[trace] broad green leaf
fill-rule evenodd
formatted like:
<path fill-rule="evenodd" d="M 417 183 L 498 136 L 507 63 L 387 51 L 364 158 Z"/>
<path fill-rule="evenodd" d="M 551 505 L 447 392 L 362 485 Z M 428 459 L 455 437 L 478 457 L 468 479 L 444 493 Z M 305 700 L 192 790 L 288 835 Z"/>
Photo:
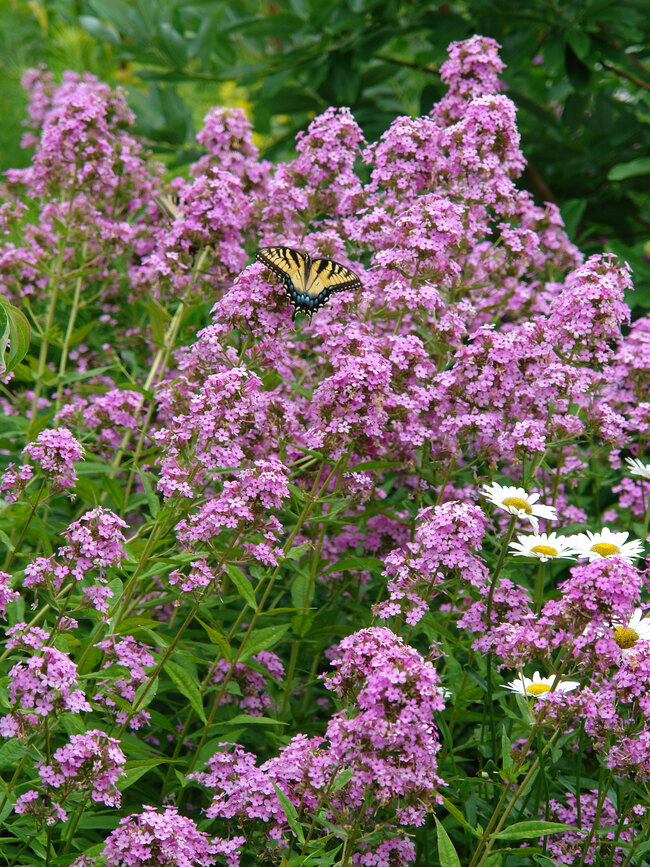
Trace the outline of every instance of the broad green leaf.
<path fill-rule="evenodd" d="M 97 18 L 93 16 L 81 15 L 79 18 L 79 24 L 91 35 L 99 41 L 102 41 L 117 47 L 120 43 L 120 36 L 117 30 L 109 24 L 101 21 Z"/>
<path fill-rule="evenodd" d="M 438 850 L 441 867 L 461 867 L 461 863 L 454 847 L 444 827 L 437 817 L 434 817 L 436 825 L 437 832 Z"/>

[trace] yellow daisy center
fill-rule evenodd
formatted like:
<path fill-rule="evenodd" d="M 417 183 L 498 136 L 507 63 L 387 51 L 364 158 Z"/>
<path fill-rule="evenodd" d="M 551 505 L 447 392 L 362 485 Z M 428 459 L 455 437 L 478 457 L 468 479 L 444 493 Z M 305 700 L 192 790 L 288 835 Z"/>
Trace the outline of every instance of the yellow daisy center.
<path fill-rule="evenodd" d="M 537 554 L 541 556 L 550 557 L 557 557 L 559 552 L 553 547 L 549 545 L 540 544 L 535 546 L 530 549 L 532 554 Z"/>
<path fill-rule="evenodd" d="M 621 649 L 628 649 L 634 647 L 639 638 L 638 633 L 629 627 L 618 626 L 614 628 L 614 639 L 615 641 Z"/>
<path fill-rule="evenodd" d="M 607 557 L 616 554 L 620 553 L 620 548 L 619 548 L 611 543 L 604 542 L 600 542 L 591 546 L 590 550 L 598 554 L 603 557 Z"/>
<path fill-rule="evenodd" d="M 512 507 L 518 511 L 523 511 L 527 514 L 532 514 L 532 509 L 529 503 L 525 500 L 521 498 L 517 497 L 510 497 L 506 498 L 502 501 L 502 505 L 508 507 Z"/>
<path fill-rule="evenodd" d="M 537 696 L 550 691 L 551 689 L 550 685 L 546 684 L 538 683 L 528 685 L 526 688 L 526 692 L 532 695 Z"/>

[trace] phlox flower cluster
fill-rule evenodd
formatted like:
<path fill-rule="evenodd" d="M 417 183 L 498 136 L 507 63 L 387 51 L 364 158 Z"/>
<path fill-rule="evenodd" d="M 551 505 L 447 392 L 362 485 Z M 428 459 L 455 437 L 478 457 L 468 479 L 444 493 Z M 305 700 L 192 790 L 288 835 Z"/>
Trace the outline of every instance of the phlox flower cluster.
<path fill-rule="evenodd" d="M 127 563 L 127 522 L 102 504 L 68 517 L 49 513 L 65 544 L 44 543 L 20 561 L 24 590 L 49 597 L 42 616 L 57 617 L 57 630 L 20 623 L 8 629 L 8 713 L 0 719 L 0 734 L 48 745 L 37 767 L 42 791 L 22 791 L 14 808 L 41 828 L 67 819 L 62 804 L 86 793 L 99 804 L 117 808 L 125 754 L 100 728 L 76 733 L 60 748 L 62 715 L 89 712 L 132 732 L 158 722 L 170 693 L 162 690 L 149 710 L 130 707 L 159 660 L 159 651 L 136 640 L 159 629 L 161 645 L 209 669 L 208 688 L 253 718 L 276 712 L 272 681 L 286 678 L 283 660 L 269 649 L 234 665 L 197 649 L 183 612 L 209 608 L 229 642 L 241 624 L 229 594 L 228 567 L 266 583 L 255 619 L 296 610 L 286 694 L 304 689 L 304 655 L 327 632 L 324 615 L 311 635 L 299 631 L 335 606 L 336 637 L 349 632 L 348 612 L 365 609 L 418 642 L 432 640 L 428 608 L 444 610 L 449 628 L 470 633 L 474 662 L 513 669 L 498 700 L 525 695 L 539 727 L 583 731 L 605 767 L 618 776 L 650 778 L 650 627 L 643 616 L 649 577 L 635 565 L 644 548 L 620 522 L 621 514 L 646 515 L 650 473 L 643 451 L 650 423 L 650 329 L 647 316 L 631 324 L 625 294 L 632 288 L 629 268 L 608 254 L 584 258 L 568 238 L 557 206 L 538 204 L 516 185 L 524 167 L 514 103 L 503 91 L 497 42 L 478 36 L 451 45 L 440 75 L 448 91 L 423 118 L 397 117 L 377 142 L 369 144 L 349 108 L 327 108 L 297 138 L 295 157 L 275 166 L 262 159 L 242 110 L 213 107 L 197 137 L 207 153 L 168 189 L 133 132 L 135 120 L 123 97 L 88 75 L 66 73 L 60 86 L 44 70 L 28 72 L 31 167 L 9 171 L 0 219 L 9 240 L 0 253 L 0 282 L 9 299 L 28 300 L 36 319 L 52 300 L 52 250 L 68 280 L 80 280 L 67 331 L 88 334 L 61 357 L 59 369 L 83 373 L 83 389 L 73 375 L 53 394 L 33 388 L 0 397 L 6 415 L 55 419 L 32 443 L 16 445 L 0 486 L 10 503 L 41 477 L 54 492 L 82 490 L 73 465 L 85 455 L 113 466 L 95 503 L 116 502 L 134 529 Z M 258 738 L 281 746 L 268 757 L 225 742 L 193 779 L 209 791 L 205 817 L 224 831 L 212 839 L 174 807 L 137 806 L 107 837 L 102 855 L 107 867 L 238 865 L 242 854 L 277 861 L 296 843 L 294 815 L 325 848 L 355 840 L 352 864 L 403 866 L 416 860 L 414 831 L 441 802 L 437 714 L 445 712 L 445 694 L 432 661 L 392 630 L 382 626 L 356 630 L 326 652 L 334 672 L 316 679 L 338 705 L 319 731 Z M 352 267 L 362 286 L 334 295 L 314 317 L 293 319 L 282 285 L 253 255 L 265 245 L 287 245 Z M 555 522 L 588 524 L 580 485 L 600 446 L 617 473 L 629 452 L 635 457 L 604 528 L 562 535 Z M 616 822 L 614 802 L 586 792 L 551 804 L 551 815 L 577 828 L 549 839 L 549 851 L 559 863 L 575 863 L 589 821 Z M 76 618 L 91 618 L 101 635 L 83 656 L 96 692 L 83 692 L 72 655 L 82 643 Z M 482 486 L 495 511 L 496 542 L 522 530 L 489 575 L 490 523 L 480 503 L 482 483 L 495 477 L 509 480 Z M 191 719 L 169 767 L 176 771 L 181 749 L 200 741 Z M 171 192 L 178 199 L 177 216 L 161 215 L 154 201 Z M 526 556 L 539 576 L 534 595 L 516 580 L 527 571 Z M 201 321 L 197 305 L 206 298 L 212 309 L 198 334 L 181 329 Z M 0 612 L 17 596 L 1 572 Z M 116 601 L 108 584 L 123 569 L 124 598 Z M 153 728 L 146 733 L 151 754 L 166 740 Z M 378 600 L 373 583 L 382 567 L 387 593 Z M 158 592 L 170 606 L 149 620 Z M 560 573 L 562 557 L 580 562 Z"/>
<path fill-rule="evenodd" d="M 175 807 L 167 806 L 160 814 L 152 807 L 144 806 L 144 812 L 122 818 L 118 827 L 107 837 L 102 854 L 106 860 L 106 867 L 149 867 L 154 864 L 173 864 L 177 867 L 210 867 L 215 863 L 214 856 L 219 850 L 217 842 L 198 830 L 193 820 L 179 814 Z"/>
<path fill-rule="evenodd" d="M 8 603 L 18 599 L 20 595 L 17 591 L 12 589 L 10 585 L 11 577 L 7 572 L 0 571 L 0 615 L 2 618 L 6 618 L 6 607 Z"/>
<path fill-rule="evenodd" d="M 212 791 L 212 801 L 207 816 L 251 821 L 257 819 L 269 824 L 266 841 L 285 839 L 289 831 L 282 806 L 274 787 L 278 786 L 298 810 L 306 810 L 311 816 L 318 807 L 326 806 L 330 821 L 347 824 L 360 814 L 369 825 L 388 820 L 381 843 L 388 852 L 392 848 L 411 856 L 414 852 L 402 828 L 423 823 L 426 812 L 438 798 L 436 793 L 441 781 L 436 772 L 436 753 L 440 747 L 432 713 L 444 709 L 443 695 L 434 666 L 387 628 L 370 628 L 344 639 L 337 649 L 336 672 L 326 677 L 326 685 L 345 702 L 347 708 L 333 715 L 323 738 L 294 737 L 278 755 L 257 768 L 254 755 L 237 745 L 226 745 L 208 761 L 208 770 L 192 776 Z M 346 782 L 332 790 L 332 783 L 344 769 L 349 773 Z M 362 863 L 373 864 L 371 852 Z"/>
<path fill-rule="evenodd" d="M 283 678 L 285 670 L 282 662 L 276 654 L 269 651 L 262 651 L 251 658 L 256 664 L 254 669 L 250 664 L 236 663 L 229 681 L 238 684 L 240 695 L 236 695 L 229 692 L 225 692 L 219 703 L 223 705 L 236 703 L 241 710 L 253 716 L 262 716 L 270 709 L 277 709 L 277 704 L 269 694 L 267 681 L 269 677 L 279 680 Z M 226 659 L 221 659 L 216 662 L 213 678 L 213 682 L 218 685 L 224 681 L 226 674 L 230 671 L 231 665 Z"/>
<path fill-rule="evenodd" d="M 49 763 L 40 762 L 35 766 L 41 781 L 39 791 L 30 790 L 19 798 L 15 808 L 17 813 L 41 810 L 49 803 L 53 813 L 62 821 L 66 821 L 66 814 L 61 806 L 75 791 L 90 796 L 93 801 L 110 806 L 120 806 L 121 794 L 116 787 L 116 782 L 124 773 L 126 758 L 119 746 L 119 742 L 99 730 L 91 729 L 82 734 L 72 735 L 66 745 L 55 750 Z M 53 823 L 46 818 L 46 824 Z"/>
<path fill-rule="evenodd" d="M 168 578 L 169 583 L 173 586 L 177 586 L 182 593 L 194 593 L 200 595 L 206 587 L 214 587 L 218 593 L 221 583 L 221 573 L 217 574 L 217 571 L 209 566 L 205 556 L 193 561 L 189 565 L 189 570 L 185 573 L 178 569 L 171 572 Z"/>
<path fill-rule="evenodd" d="M 55 719 L 63 710 L 75 714 L 92 709 L 84 693 L 78 686 L 77 667 L 67 653 L 45 643 L 49 638 L 49 633 L 36 627 L 31 628 L 23 623 L 6 630 L 12 638 L 12 647 L 21 647 L 31 652 L 30 657 L 13 665 L 9 672 L 9 713 L 0 718 L 0 734 L 6 738 L 18 737 L 25 740 L 37 733 L 49 718 Z"/>
<path fill-rule="evenodd" d="M 97 647 L 105 653 L 104 669 L 119 667 L 119 676 L 98 680 L 98 690 L 94 696 L 94 701 L 113 717 L 119 726 L 128 723 L 129 729 L 136 730 L 150 723 L 151 715 L 147 710 L 142 709 L 133 714 L 124 707 L 125 702 L 132 703 L 138 689 L 148 678 L 148 670 L 154 667 L 156 660 L 149 648 L 138 642 L 131 636 L 108 635 L 105 640 L 98 642 Z"/>
<path fill-rule="evenodd" d="M 56 554 L 46 557 L 37 557 L 25 567 L 24 587 L 31 588 L 46 586 L 55 591 L 59 590 L 67 577 L 79 582 L 88 578 L 90 582 L 80 588 L 84 603 L 104 614 L 107 612 L 112 593 L 108 586 L 107 568 L 118 566 L 126 555 L 126 540 L 121 530 L 127 527 L 125 522 L 111 511 L 100 506 L 87 512 L 65 530 L 64 535 L 69 544 L 61 546 Z"/>
<path fill-rule="evenodd" d="M 82 460 L 84 452 L 83 447 L 67 428 L 62 427 L 55 429 L 46 429 L 40 432 L 34 442 L 27 445 L 21 453 L 29 461 L 18 468 L 10 464 L 0 480 L 0 491 L 6 491 L 5 498 L 10 502 L 22 495 L 26 485 L 34 476 L 35 468 L 41 471 L 44 479 L 49 483 L 54 493 L 74 488 L 77 477 L 74 462 Z"/>
<path fill-rule="evenodd" d="M 236 529 L 240 532 L 245 528 L 252 540 L 244 542 L 244 549 L 249 556 L 269 565 L 276 565 L 283 549 L 277 544 L 281 526 L 275 515 L 265 516 L 266 509 L 279 507 L 288 494 L 286 467 L 278 459 L 256 460 L 252 468 L 242 468 L 234 481 L 225 481 L 220 494 L 206 503 L 176 526 L 179 541 L 189 546 L 198 542 L 211 540 L 224 529 Z M 262 540 L 255 540 L 252 531 L 257 531 Z"/>
<path fill-rule="evenodd" d="M 388 600 L 377 605 L 374 612 L 384 620 L 404 610 L 408 624 L 415 624 L 423 617 L 433 596 L 441 592 L 440 585 L 455 577 L 470 586 L 481 588 L 486 586 L 488 579 L 487 567 L 476 551 L 482 543 L 486 523 L 484 513 L 474 504 L 453 501 L 434 507 L 429 507 L 419 512 L 414 539 L 403 547 L 395 549 L 383 559 L 386 565 Z"/>

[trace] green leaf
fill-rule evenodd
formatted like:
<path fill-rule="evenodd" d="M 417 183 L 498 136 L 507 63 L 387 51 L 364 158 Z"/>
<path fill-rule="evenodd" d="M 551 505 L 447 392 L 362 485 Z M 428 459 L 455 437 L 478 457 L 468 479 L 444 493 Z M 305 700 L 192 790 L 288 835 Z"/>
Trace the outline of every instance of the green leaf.
<path fill-rule="evenodd" d="M 305 843 L 302 828 L 297 820 L 297 812 L 295 807 L 289 799 L 279 787 L 272 780 L 272 784 L 286 816 L 288 824 L 301 845 Z"/>
<path fill-rule="evenodd" d="M 480 839 L 481 835 L 468 821 L 460 810 L 447 798 L 443 794 L 442 799 L 444 808 L 462 825 L 462 827 L 474 836 Z"/>
<path fill-rule="evenodd" d="M 291 598 L 293 606 L 298 609 L 303 609 L 309 607 L 314 594 L 314 582 L 310 580 L 309 575 L 303 574 L 298 574 L 292 583 L 291 588 Z"/>
<path fill-rule="evenodd" d="M 584 30 L 574 29 L 569 29 L 566 36 L 568 42 L 578 58 L 581 60 L 585 60 L 589 53 L 591 45 L 591 41 L 589 36 Z"/>
<path fill-rule="evenodd" d="M 606 178 L 611 181 L 617 181 L 626 179 L 631 177 L 635 177 L 650 174 L 650 157 L 641 157 L 627 162 L 614 165 L 609 171 Z"/>
<path fill-rule="evenodd" d="M 120 42 L 120 37 L 118 31 L 109 24 L 101 21 L 97 18 L 93 16 L 81 15 L 78 20 L 81 27 L 96 39 L 107 43 L 113 46 L 119 46 Z"/>
<path fill-rule="evenodd" d="M 159 678 L 157 676 L 153 681 L 149 680 L 146 681 L 140 685 L 135 694 L 133 702 L 133 706 L 137 706 L 138 711 L 146 707 L 153 699 L 156 696 L 159 682 Z M 141 696 L 145 697 L 140 701 Z"/>
<path fill-rule="evenodd" d="M 158 756 L 154 759 L 138 761 L 127 765 L 124 776 L 116 783 L 118 790 L 123 791 L 134 783 L 152 768 L 159 767 L 162 763 L 167 761 L 164 757 Z"/>
<path fill-rule="evenodd" d="M 573 241 L 576 237 L 576 230 L 585 212 L 587 205 L 587 199 L 583 198 L 581 199 L 570 199 L 564 202 L 561 207 L 561 215 L 564 222 L 567 233 Z"/>
<path fill-rule="evenodd" d="M 227 725 L 229 726 L 233 724 L 260 725 L 271 725 L 275 726 L 280 725 L 288 725 L 288 723 L 280 721 L 276 719 L 261 716 L 261 717 L 247 715 L 245 714 L 239 714 L 227 721 Z"/>
<path fill-rule="evenodd" d="M 434 817 L 436 823 L 439 859 L 441 867 L 461 867 L 461 863 L 455 848 L 442 824 L 437 817 Z"/>
<path fill-rule="evenodd" d="M 29 323 L 24 313 L 0 295 L 0 371 L 3 367 L 5 372 L 10 372 L 16 369 L 25 356 L 29 348 L 31 333 Z"/>
<path fill-rule="evenodd" d="M 138 474 L 143 485 L 147 501 L 151 515 L 155 518 L 158 514 L 160 510 L 160 502 L 153 490 L 146 473 L 139 469 L 138 470 Z"/>
<path fill-rule="evenodd" d="M 254 591 L 249 578 L 237 567 L 233 565 L 227 565 L 226 570 L 239 594 L 250 607 L 254 610 L 257 608 L 257 604 Z"/>
<path fill-rule="evenodd" d="M 232 659 L 232 649 L 225 636 L 220 633 L 219 631 L 205 623 L 204 621 L 197 617 L 196 619 L 205 630 L 213 644 L 215 644 L 220 649 L 222 656 L 230 662 Z"/>
<path fill-rule="evenodd" d="M 187 62 L 187 46 L 185 41 L 181 35 L 167 22 L 160 23 L 160 36 L 161 42 L 170 61 L 176 66 L 182 68 Z"/>
<path fill-rule="evenodd" d="M 239 657 L 239 661 L 242 662 L 263 650 L 267 650 L 277 644 L 289 628 L 289 624 L 284 624 L 260 629 L 252 633 Z"/>
<path fill-rule="evenodd" d="M 292 560 L 296 560 L 300 558 L 305 552 L 313 550 L 313 546 L 310 542 L 302 545 L 293 547 L 289 550 L 285 556 L 285 559 Z"/>
<path fill-rule="evenodd" d="M 207 722 L 204 711 L 200 688 L 198 682 L 186 669 L 168 659 L 164 666 L 165 670 L 176 687 L 189 701 L 192 708 L 203 723 Z"/>
<path fill-rule="evenodd" d="M 10 551 L 14 551 L 15 547 L 11 541 L 10 537 L 2 530 L 0 530 L 0 540 Z"/>
<path fill-rule="evenodd" d="M 498 839 L 509 840 L 528 839 L 569 830 L 571 830 L 573 826 L 565 824 L 540 820 L 530 820 L 513 824 L 493 836 Z"/>

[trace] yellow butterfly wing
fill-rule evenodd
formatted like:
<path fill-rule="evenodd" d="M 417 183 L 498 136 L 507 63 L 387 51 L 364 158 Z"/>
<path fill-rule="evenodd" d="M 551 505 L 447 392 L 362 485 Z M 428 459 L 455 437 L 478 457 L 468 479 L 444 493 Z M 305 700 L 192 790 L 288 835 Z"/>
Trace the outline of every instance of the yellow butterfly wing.
<path fill-rule="evenodd" d="M 179 200 L 178 196 L 173 196 L 162 193 L 153 196 L 155 202 L 163 216 L 166 217 L 170 224 L 180 216 L 180 212 L 178 206 Z"/>
<path fill-rule="evenodd" d="M 325 292 L 329 294 L 342 291 L 355 289 L 361 287 L 361 282 L 355 273 L 345 266 L 328 259 L 319 258 L 312 260 L 306 290 L 310 298 L 315 299 Z"/>
<path fill-rule="evenodd" d="M 267 266 L 282 279 L 285 290 L 294 308 L 292 320 L 298 311 L 311 315 L 326 303 L 332 293 L 361 287 L 360 279 L 347 267 L 328 259 L 319 258 L 312 260 L 309 256 L 289 247 L 268 247 L 258 250 L 257 259 Z"/>

